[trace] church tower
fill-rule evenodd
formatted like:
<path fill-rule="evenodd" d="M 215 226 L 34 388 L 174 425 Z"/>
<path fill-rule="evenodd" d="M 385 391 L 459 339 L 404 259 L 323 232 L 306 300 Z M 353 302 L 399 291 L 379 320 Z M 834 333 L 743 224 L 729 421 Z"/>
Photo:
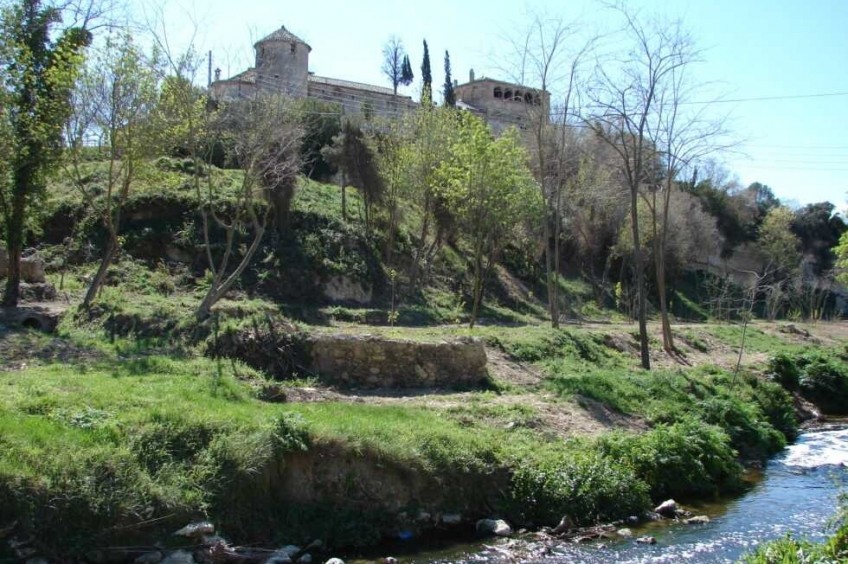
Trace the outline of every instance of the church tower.
<path fill-rule="evenodd" d="M 260 40 L 254 45 L 256 81 L 259 90 L 271 90 L 287 94 L 297 98 L 306 98 L 308 89 L 308 60 L 311 47 L 282 26 L 282 27 Z"/>

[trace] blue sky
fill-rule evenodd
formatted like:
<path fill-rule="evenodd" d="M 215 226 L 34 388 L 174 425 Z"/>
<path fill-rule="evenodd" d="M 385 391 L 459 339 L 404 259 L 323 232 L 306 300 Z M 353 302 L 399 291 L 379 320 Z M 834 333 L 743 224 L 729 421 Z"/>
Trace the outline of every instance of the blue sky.
<path fill-rule="evenodd" d="M 733 134 L 742 142 L 734 152 L 717 156 L 744 185 L 757 181 L 770 185 L 780 199 L 803 204 L 827 200 L 844 210 L 848 199 L 848 54 L 848 0 L 643 0 L 630 2 L 631 7 L 681 18 L 704 53 L 704 61 L 694 68 L 698 80 L 712 84 L 727 100 L 843 93 L 843 95 L 727 103 L 714 107 L 717 112 L 730 113 Z M 214 63 L 226 77 L 252 64 L 252 42 L 282 25 L 311 44 L 310 69 L 320 75 L 386 85 L 380 70 L 382 46 L 391 34 L 403 40 L 419 80 L 423 38 L 428 40 L 435 84 L 443 81 L 442 62 L 445 48 L 450 51 L 454 77 L 463 82 L 472 67 L 477 75 L 505 78 L 511 64 L 508 38 L 526 27 L 529 13 L 544 13 L 582 22 L 584 29 L 608 31 L 619 25 L 613 13 L 594 0 L 541 0 L 526 2 L 491 0 L 471 0 L 410 2 L 323 0 L 244 0 L 168 1 L 168 23 L 173 37 L 185 41 L 190 29 L 197 28 L 195 42 L 200 51 L 212 50 Z M 418 82 L 405 91 L 417 97 Z"/>

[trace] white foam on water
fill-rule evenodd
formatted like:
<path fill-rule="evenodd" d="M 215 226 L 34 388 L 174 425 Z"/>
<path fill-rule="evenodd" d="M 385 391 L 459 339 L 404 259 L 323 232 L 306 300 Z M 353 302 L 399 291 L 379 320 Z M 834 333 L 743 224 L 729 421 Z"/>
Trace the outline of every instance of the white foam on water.
<path fill-rule="evenodd" d="M 839 465 L 848 467 L 848 429 L 808 433 L 802 436 L 797 443 L 789 446 L 781 462 L 788 466 L 809 469 L 832 465 Z"/>

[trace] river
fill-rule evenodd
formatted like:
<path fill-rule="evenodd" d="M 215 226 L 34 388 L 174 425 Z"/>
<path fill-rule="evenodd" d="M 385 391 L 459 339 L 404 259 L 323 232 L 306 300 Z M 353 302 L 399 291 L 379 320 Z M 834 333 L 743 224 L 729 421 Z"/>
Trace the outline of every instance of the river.
<path fill-rule="evenodd" d="M 803 433 L 796 442 L 767 464 L 763 471 L 751 476 L 753 485 L 744 495 L 717 502 L 687 507 L 697 514 L 710 516 L 708 524 L 688 525 L 666 521 L 653 523 L 634 528 L 634 537 L 649 535 L 656 538 L 657 544 L 652 546 L 637 544 L 631 539 L 608 540 L 601 543 L 580 544 L 564 543 L 551 545 L 523 539 L 491 540 L 466 544 L 447 544 L 437 548 L 417 549 L 412 546 L 395 545 L 399 562 L 429 563 L 536 562 L 569 563 L 628 563 L 733 562 L 761 542 L 781 537 L 787 533 L 812 540 L 825 539 L 829 521 L 836 512 L 838 495 L 848 482 L 848 429 L 842 424 Z M 515 554 L 514 560 L 506 554 Z"/>

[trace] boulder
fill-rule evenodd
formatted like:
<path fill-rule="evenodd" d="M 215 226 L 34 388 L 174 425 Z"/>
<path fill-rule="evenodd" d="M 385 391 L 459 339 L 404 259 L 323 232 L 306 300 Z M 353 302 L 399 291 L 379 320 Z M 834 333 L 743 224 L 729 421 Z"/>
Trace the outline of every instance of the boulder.
<path fill-rule="evenodd" d="M 448 525 L 456 525 L 461 524 L 462 520 L 462 516 L 459 514 L 445 514 L 441 516 L 441 523 Z"/>
<path fill-rule="evenodd" d="M 628 528 L 623 528 L 616 531 L 619 536 L 626 538 L 630 538 L 634 535 L 633 534 L 632 530 Z"/>
<path fill-rule="evenodd" d="M 570 530 L 574 528 L 574 524 L 568 515 L 564 515 L 561 519 L 558 525 L 553 529 L 552 529 L 551 533 L 556 534 L 561 534 Z"/>
<path fill-rule="evenodd" d="M 21 275 L 21 280 L 30 283 L 44 283 L 46 280 L 44 262 L 41 258 L 34 256 L 32 257 L 22 258 L 20 263 Z"/>
<path fill-rule="evenodd" d="M 501 519 L 482 519 L 476 522 L 476 531 L 481 534 L 501 536 L 508 536 L 512 534 L 512 529 L 508 523 Z"/>
<path fill-rule="evenodd" d="M 28 257 L 22 257 L 20 262 L 21 278 L 22 282 L 35 283 L 43 283 L 46 281 L 45 272 L 45 264 L 43 260 L 35 255 Z M 9 257 L 4 244 L 0 243 L 0 278 L 8 276 L 9 262 Z"/>
<path fill-rule="evenodd" d="M 193 556 L 190 552 L 183 550 L 177 550 L 177 551 L 170 553 L 165 559 L 161 561 L 161 564 L 196 564 Z"/>
<path fill-rule="evenodd" d="M 654 510 L 654 512 L 664 517 L 671 518 L 676 517 L 678 509 L 677 503 L 672 498 L 663 502 L 658 506 Z"/>
<path fill-rule="evenodd" d="M 172 534 L 189 538 L 200 538 L 209 535 L 214 535 L 215 531 L 215 527 L 212 523 L 204 521 L 190 523 Z"/>
<path fill-rule="evenodd" d="M 335 558 L 331 558 L 324 563 L 326 564 L 344 564 L 346 563 L 342 560 L 334 557 Z"/>
<path fill-rule="evenodd" d="M 138 557 L 134 560 L 134 564 L 159 564 L 163 560 L 164 556 L 161 552 L 157 551 L 146 553 Z"/>
<path fill-rule="evenodd" d="M 705 515 L 699 515 L 701 516 L 696 516 L 685 519 L 683 523 L 690 524 L 706 524 L 710 522 L 710 518 Z"/>
<path fill-rule="evenodd" d="M 644 536 L 646 537 L 641 537 L 636 539 L 636 543 L 643 544 L 651 545 L 655 545 L 657 541 L 654 537 L 650 536 Z"/>

